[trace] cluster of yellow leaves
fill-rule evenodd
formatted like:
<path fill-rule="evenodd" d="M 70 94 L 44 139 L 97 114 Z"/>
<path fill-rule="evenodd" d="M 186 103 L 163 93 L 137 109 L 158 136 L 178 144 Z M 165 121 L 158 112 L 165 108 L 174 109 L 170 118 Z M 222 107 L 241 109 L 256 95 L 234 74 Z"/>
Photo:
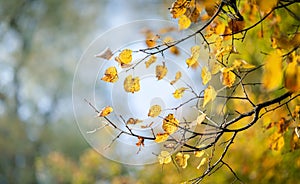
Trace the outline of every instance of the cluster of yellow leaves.
<path fill-rule="evenodd" d="M 123 85 L 126 92 L 132 92 L 130 93 L 138 92 L 140 89 L 140 81 L 139 77 L 137 77 L 133 78 L 132 75 L 130 75 L 126 77 L 124 81 L 124 85 Z"/>
<path fill-rule="evenodd" d="M 198 45 L 196 45 L 192 47 L 191 50 L 191 57 L 187 59 L 186 60 L 186 64 L 189 66 L 187 67 L 197 68 L 198 64 L 199 66 L 198 59 L 200 56 L 200 46 Z"/>
<path fill-rule="evenodd" d="M 295 52 L 293 52 L 288 58 L 288 62 L 284 75 L 284 81 L 285 87 L 289 90 L 293 92 L 300 91 L 300 56 L 295 55 Z"/>
<path fill-rule="evenodd" d="M 178 99 L 182 98 L 183 95 L 186 89 L 187 89 L 189 88 L 182 87 L 177 89 L 176 89 L 174 93 L 173 94 L 174 98 Z"/>
<path fill-rule="evenodd" d="M 100 79 L 106 82 L 110 82 L 113 83 L 117 81 L 118 79 L 118 73 L 116 67 L 109 67 L 108 70 L 107 68 L 103 77 Z"/>
<path fill-rule="evenodd" d="M 204 91 L 203 107 L 205 107 L 210 101 L 214 101 L 215 97 L 216 99 L 217 93 L 214 88 L 213 86 L 209 85 Z"/>
<path fill-rule="evenodd" d="M 187 165 L 187 162 L 190 157 L 190 155 L 188 154 L 184 154 L 180 152 L 178 152 L 175 157 L 175 160 L 179 166 L 179 167 L 183 168 L 183 169 L 187 167 L 188 163 Z"/>
<path fill-rule="evenodd" d="M 154 55 L 151 55 L 149 59 L 145 62 L 146 68 L 149 68 L 151 64 L 155 63 L 157 59 L 158 58 Z"/>
<path fill-rule="evenodd" d="M 174 114 L 168 114 L 163 120 L 163 122 L 162 127 L 165 132 L 169 134 L 173 134 L 178 128 L 179 122 L 174 116 Z"/>
<path fill-rule="evenodd" d="M 98 117 L 104 117 L 108 115 L 112 112 L 113 112 L 113 108 L 109 106 L 108 106 L 104 108 L 103 108 L 98 115 Z"/>
<path fill-rule="evenodd" d="M 163 79 L 166 75 L 168 71 L 167 67 L 164 65 L 157 65 L 156 68 L 156 78 L 159 80 Z"/>
<path fill-rule="evenodd" d="M 171 162 L 172 161 L 171 154 L 167 151 L 161 151 L 161 152 L 158 156 L 158 160 L 160 164 L 167 164 Z"/>
<path fill-rule="evenodd" d="M 161 112 L 161 107 L 158 105 L 154 105 L 152 106 L 151 106 L 148 112 L 148 116 L 154 118 L 158 116 L 159 116 L 159 115 Z"/>
<path fill-rule="evenodd" d="M 124 49 L 116 58 L 115 56 L 115 59 L 122 67 L 126 67 L 131 63 L 132 59 L 132 50 L 128 49 Z"/>
<path fill-rule="evenodd" d="M 172 85 L 173 85 L 180 79 L 182 75 L 180 71 L 179 71 L 177 72 L 176 72 L 175 77 L 176 78 L 169 83 Z"/>

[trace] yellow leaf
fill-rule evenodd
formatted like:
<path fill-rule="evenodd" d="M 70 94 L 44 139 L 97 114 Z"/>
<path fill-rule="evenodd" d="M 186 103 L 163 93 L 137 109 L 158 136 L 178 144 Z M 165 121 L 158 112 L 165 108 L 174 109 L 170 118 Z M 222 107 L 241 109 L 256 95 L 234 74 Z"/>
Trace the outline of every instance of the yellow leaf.
<path fill-rule="evenodd" d="M 159 115 L 161 112 L 161 107 L 158 105 L 154 105 L 150 107 L 148 114 L 149 117 L 154 117 L 152 118 L 159 116 Z"/>
<path fill-rule="evenodd" d="M 159 80 L 163 79 L 166 75 L 168 71 L 167 67 L 164 65 L 157 65 L 156 68 L 156 76 L 158 80 Z"/>
<path fill-rule="evenodd" d="M 170 8 L 170 12 L 173 16 L 173 18 L 177 18 L 184 14 L 185 13 L 187 9 L 186 9 L 189 4 L 189 1 L 185 0 L 176 0 L 172 5 L 171 10 Z"/>
<path fill-rule="evenodd" d="M 95 55 L 95 57 L 104 58 L 102 59 L 110 60 L 113 55 L 112 50 L 111 52 L 110 48 L 107 48 L 105 49 L 101 52 L 99 54 Z"/>
<path fill-rule="evenodd" d="M 203 158 L 202 158 L 198 166 L 197 165 L 197 169 L 200 169 L 202 165 L 203 166 L 207 161 L 207 158 L 205 157 Z"/>
<path fill-rule="evenodd" d="M 284 77 L 285 87 L 289 90 L 293 92 L 299 91 L 300 89 L 300 65 L 297 61 L 297 59 L 293 59 L 293 61 L 289 63 L 288 64 L 284 74 Z M 295 57 L 297 56 L 293 56 L 291 57 Z"/>
<path fill-rule="evenodd" d="M 178 129 L 179 121 L 175 118 L 173 114 L 168 114 L 168 116 L 163 119 L 163 123 L 162 126 L 163 130 L 167 133 L 172 134 Z"/>
<path fill-rule="evenodd" d="M 155 55 L 151 55 L 149 59 L 145 62 L 146 68 L 147 68 L 152 64 L 156 62 L 157 58 Z"/>
<path fill-rule="evenodd" d="M 269 140 L 268 140 L 270 144 L 270 149 L 277 151 L 279 151 L 283 148 L 285 141 L 284 143 L 284 139 L 283 134 L 276 132 L 274 132 L 269 138 Z"/>
<path fill-rule="evenodd" d="M 159 143 L 164 142 L 168 139 L 169 135 L 168 133 L 158 133 L 156 136 L 155 140 L 153 140 L 157 143 Z"/>
<path fill-rule="evenodd" d="M 186 63 L 188 66 L 189 67 L 196 68 L 198 65 L 198 59 L 200 55 L 200 46 L 198 45 L 196 45 L 192 47 L 191 50 L 191 57 L 187 59 L 186 58 Z"/>
<path fill-rule="evenodd" d="M 192 57 L 196 59 L 197 61 L 200 56 L 200 46 L 198 45 L 196 45 L 191 48 Z"/>
<path fill-rule="evenodd" d="M 179 26 L 179 30 L 183 30 L 188 28 L 188 26 L 189 28 L 191 24 L 191 20 L 185 15 L 181 15 L 179 18 L 178 23 Z"/>
<path fill-rule="evenodd" d="M 103 108 L 98 115 L 100 117 L 104 117 L 108 115 L 112 112 L 113 112 L 113 108 L 109 106 L 108 106 L 104 108 Z"/>
<path fill-rule="evenodd" d="M 205 153 L 205 151 L 203 150 L 199 151 L 195 151 L 194 153 L 196 155 L 194 156 L 199 158 L 202 157 Z"/>
<path fill-rule="evenodd" d="M 171 154 L 169 152 L 165 151 L 161 151 L 161 152 L 158 156 L 158 160 L 160 164 L 167 164 L 171 162 L 172 161 Z"/>
<path fill-rule="evenodd" d="M 130 75 L 126 77 L 124 81 L 124 88 L 126 92 L 132 92 L 130 93 L 138 92 L 140 89 L 140 81 L 139 77 L 137 77 L 133 78 L 132 75 Z"/>
<path fill-rule="evenodd" d="M 126 123 L 129 124 L 134 124 L 132 125 L 137 124 L 143 122 L 142 120 L 131 118 L 130 117 Z"/>
<path fill-rule="evenodd" d="M 187 167 L 187 161 L 190 157 L 190 155 L 188 154 L 183 154 L 180 152 L 176 154 L 175 159 L 177 163 L 179 166 L 179 167 L 183 168 L 183 169 Z"/>
<path fill-rule="evenodd" d="M 173 85 L 180 79 L 182 75 L 180 71 L 178 71 L 175 76 L 175 79 L 170 82 L 171 85 Z"/>
<path fill-rule="evenodd" d="M 221 69 L 222 73 L 221 80 L 222 78 L 222 84 L 228 87 L 232 87 L 233 83 L 234 84 L 236 77 L 236 75 L 231 71 L 232 69 L 232 67 L 228 68 L 225 68 Z"/>
<path fill-rule="evenodd" d="M 206 114 L 202 114 L 198 116 L 196 120 L 197 124 L 200 125 L 206 118 Z"/>
<path fill-rule="evenodd" d="M 255 66 L 246 62 L 245 60 L 239 59 L 235 59 L 233 63 L 233 66 L 232 67 L 236 69 L 242 69 L 240 68 L 246 69 L 250 69 L 255 68 Z"/>
<path fill-rule="evenodd" d="M 182 96 L 184 92 L 187 88 L 183 87 L 176 89 L 174 93 L 173 94 L 174 98 L 178 99 L 182 98 Z"/>
<path fill-rule="evenodd" d="M 211 74 L 215 75 L 216 74 L 220 71 L 222 67 L 221 64 L 220 64 L 217 62 L 213 62 L 211 66 Z"/>
<path fill-rule="evenodd" d="M 200 16 L 200 11 L 196 8 L 195 7 L 193 11 L 190 16 L 191 17 L 189 17 L 192 22 L 197 23 Z"/>
<path fill-rule="evenodd" d="M 217 94 L 217 93 L 214 88 L 213 88 L 211 85 L 207 87 L 204 92 L 203 107 L 204 107 L 206 106 L 208 102 L 212 101 L 216 98 Z"/>
<path fill-rule="evenodd" d="M 189 66 L 187 67 L 197 68 L 193 66 L 198 66 L 198 62 L 195 58 L 191 57 L 187 59 L 186 60 L 186 64 Z"/>
<path fill-rule="evenodd" d="M 124 49 L 119 55 L 119 56 L 116 57 L 115 60 L 122 65 L 126 64 L 124 65 L 126 65 L 131 63 L 132 59 L 132 50 L 128 49 Z"/>
<path fill-rule="evenodd" d="M 208 69 L 209 68 L 205 66 L 202 68 L 201 74 L 202 80 L 202 82 L 205 86 L 211 79 L 211 74 Z"/>
<path fill-rule="evenodd" d="M 106 82 L 110 82 L 113 83 L 117 81 L 118 79 L 117 69 L 114 67 L 109 67 L 108 70 L 107 68 L 103 77 L 100 79 Z"/>
<path fill-rule="evenodd" d="M 278 2 L 278 0 L 270 0 L 264 1 L 260 0 L 256 0 L 256 4 L 259 6 L 259 10 L 264 12 L 268 12 L 271 11 L 272 8 L 275 7 Z"/>
<path fill-rule="evenodd" d="M 269 91 L 273 90 L 277 88 L 281 85 L 283 76 L 282 67 L 282 61 L 281 52 L 277 50 L 269 54 L 265 60 L 264 70 L 262 78 L 263 88 Z"/>

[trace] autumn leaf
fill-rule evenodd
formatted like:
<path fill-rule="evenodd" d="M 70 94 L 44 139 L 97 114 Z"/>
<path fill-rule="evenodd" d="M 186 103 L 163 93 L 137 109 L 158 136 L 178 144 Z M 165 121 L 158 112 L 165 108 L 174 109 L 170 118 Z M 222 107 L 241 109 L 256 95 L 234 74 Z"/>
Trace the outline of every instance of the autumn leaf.
<path fill-rule="evenodd" d="M 277 151 L 280 151 L 284 146 L 285 143 L 284 140 L 283 134 L 276 132 L 275 132 L 269 137 L 270 149 Z"/>
<path fill-rule="evenodd" d="M 206 114 L 202 113 L 204 114 L 199 115 L 196 120 L 196 122 L 199 126 L 206 118 Z"/>
<path fill-rule="evenodd" d="M 189 18 L 192 22 L 197 23 L 200 16 L 200 11 L 196 8 L 194 8 L 194 9 L 190 15 Z"/>
<path fill-rule="evenodd" d="M 177 163 L 179 166 L 179 167 L 183 168 L 183 169 L 187 167 L 188 163 L 187 165 L 187 162 L 190 157 L 190 155 L 188 154 L 184 154 L 180 152 L 176 154 L 175 159 Z"/>
<path fill-rule="evenodd" d="M 103 50 L 103 51 L 98 54 L 95 55 L 95 57 L 104 58 L 102 59 L 110 60 L 113 55 L 112 50 L 111 52 L 110 48 L 107 47 L 107 48 Z"/>
<path fill-rule="evenodd" d="M 212 101 L 216 98 L 217 94 L 217 93 L 214 88 L 210 85 L 204 90 L 204 91 L 203 107 L 204 107 L 206 106 L 208 102 Z"/>
<path fill-rule="evenodd" d="M 150 107 L 148 114 L 148 116 L 153 118 L 159 116 L 159 115 L 161 112 L 161 107 L 158 105 L 154 105 Z"/>
<path fill-rule="evenodd" d="M 104 108 L 103 108 L 98 115 L 98 117 L 104 117 L 108 115 L 112 112 L 113 112 L 113 108 L 109 106 L 108 106 Z"/>
<path fill-rule="evenodd" d="M 269 91 L 273 90 L 277 88 L 281 85 L 283 76 L 282 67 L 282 61 L 281 52 L 277 50 L 270 53 L 265 60 L 264 70 L 262 78 L 263 88 Z"/>
<path fill-rule="evenodd" d="M 238 32 L 244 29 L 245 25 L 245 21 L 239 21 L 231 19 L 228 23 L 228 26 L 232 31 L 234 33 Z"/>
<path fill-rule="evenodd" d="M 158 156 L 158 160 L 160 164 L 167 164 L 171 162 L 172 161 L 171 154 L 169 152 L 165 151 L 161 151 L 161 152 Z"/>
<path fill-rule="evenodd" d="M 239 59 L 235 59 L 233 63 L 232 67 L 236 69 L 250 69 L 255 68 L 255 66 L 246 62 L 245 60 Z"/>
<path fill-rule="evenodd" d="M 290 56 L 293 57 L 291 62 L 289 62 L 286 69 L 284 73 L 284 81 L 285 87 L 289 90 L 293 92 L 299 91 L 300 89 L 300 65 L 297 61 L 297 60 L 296 56 Z"/>
<path fill-rule="evenodd" d="M 272 10 L 271 9 L 278 3 L 278 0 L 270 0 L 266 1 L 256 0 L 255 1 L 258 6 L 260 11 L 264 12 L 268 12 Z"/>
<path fill-rule="evenodd" d="M 163 130 L 167 133 L 172 134 L 178 129 L 179 121 L 175 118 L 173 114 L 168 114 L 168 116 L 166 116 L 163 120 L 163 122 L 162 126 Z"/>
<path fill-rule="evenodd" d="M 187 63 L 188 67 L 196 68 L 198 65 L 198 59 L 200 55 L 200 46 L 198 45 L 194 45 L 196 46 L 191 47 L 191 57 L 186 60 L 186 65 Z"/>
<path fill-rule="evenodd" d="M 218 73 L 222 68 L 221 64 L 220 64 L 217 62 L 212 62 L 210 67 L 211 69 L 211 74 L 214 75 Z"/>
<path fill-rule="evenodd" d="M 189 28 L 191 24 L 191 20 L 185 15 L 181 15 L 178 20 L 179 30 L 183 30 L 188 28 L 188 26 Z"/>
<path fill-rule="evenodd" d="M 189 1 L 185 0 L 176 0 L 172 5 L 171 10 L 170 8 L 170 12 L 173 16 L 173 18 L 177 18 L 184 14 L 185 13 L 187 9 L 186 7 L 189 5 Z"/>
<path fill-rule="evenodd" d="M 163 79 L 166 75 L 168 71 L 167 67 L 164 65 L 157 65 L 156 68 L 156 76 L 158 80 L 159 80 Z"/>
<path fill-rule="evenodd" d="M 132 50 L 128 49 L 124 49 L 115 59 L 121 66 L 130 64 L 132 60 Z"/>
<path fill-rule="evenodd" d="M 205 151 L 203 150 L 199 151 L 195 151 L 194 153 L 195 157 L 199 157 L 198 158 L 202 157 L 205 153 Z"/>
<path fill-rule="evenodd" d="M 146 38 L 145 42 L 148 47 L 149 48 L 154 47 L 156 44 L 156 42 L 159 38 L 159 36 L 149 29 L 143 29 L 142 32 L 145 36 Z"/>
<path fill-rule="evenodd" d="M 129 118 L 126 123 L 127 124 L 132 124 L 133 125 L 143 122 L 142 120 L 131 118 Z"/>
<path fill-rule="evenodd" d="M 150 65 L 156 62 L 157 58 L 155 55 L 151 55 L 149 59 L 145 62 L 146 68 L 149 68 Z"/>
<path fill-rule="evenodd" d="M 207 158 L 205 157 L 203 158 L 202 158 L 198 166 L 197 165 L 197 169 L 199 169 L 207 162 Z"/>
<path fill-rule="evenodd" d="M 205 86 L 211 79 L 211 74 L 209 70 L 208 71 L 208 67 L 204 66 L 202 69 L 201 74 L 202 82 Z"/>
<path fill-rule="evenodd" d="M 158 133 L 156 136 L 154 141 L 157 143 L 159 143 L 164 142 L 168 139 L 169 135 L 168 133 Z"/>
<path fill-rule="evenodd" d="M 300 142 L 299 135 L 298 137 L 296 130 L 297 132 L 297 128 L 293 131 L 290 143 L 291 149 L 291 151 L 293 151 L 300 148 Z"/>
<path fill-rule="evenodd" d="M 168 36 L 163 40 L 163 41 L 165 45 L 170 46 L 168 45 L 173 44 L 174 40 L 172 37 Z M 172 47 L 171 46 L 169 50 L 172 54 L 176 55 L 179 55 L 180 53 L 180 52 L 177 46 L 173 46 Z"/>
<path fill-rule="evenodd" d="M 136 146 L 141 147 L 139 146 L 144 146 L 144 138 L 139 136 L 138 139 L 138 143 L 137 141 Z"/>
<path fill-rule="evenodd" d="M 178 71 L 177 73 L 176 71 L 175 79 L 170 82 L 171 85 L 173 85 L 180 79 L 182 75 L 180 71 Z"/>
<path fill-rule="evenodd" d="M 232 87 L 233 83 L 234 84 L 236 77 L 236 75 L 230 70 L 232 70 L 231 66 L 230 68 L 225 68 L 221 69 L 222 74 L 221 77 L 222 83 L 223 85 L 228 87 Z"/>
<path fill-rule="evenodd" d="M 186 89 L 187 89 L 189 88 L 182 87 L 177 89 L 176 89 L 174 93 L 173 94 L 174 98 L 178 99 L 182 98 L 182 96 Z"/>
<path fill-rule="evenodd" d="M 126 77 L 124 81 L 124 85 L 123 85 L 126 92 L 132 92 L 130 93 L 138 92 L 140 89 L 140 81 L 139 77 L 137 77 L 133 78 L 132 75 L 130 75 Z"/>
<path fill-rule="evenodd" d="M 118 73 L 116 67 L 109 67 L 108 70 L 107 68 L 103 77 L 100 79 L 106 82 L 110 82 L 113 83 L 117 81 L 118 79 Z"/>

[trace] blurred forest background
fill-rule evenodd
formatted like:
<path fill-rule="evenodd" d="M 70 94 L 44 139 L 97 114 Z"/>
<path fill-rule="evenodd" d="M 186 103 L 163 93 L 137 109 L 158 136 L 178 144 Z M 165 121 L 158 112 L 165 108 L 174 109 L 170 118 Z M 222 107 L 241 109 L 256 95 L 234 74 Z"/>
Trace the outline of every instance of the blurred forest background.
<path fill-rule="evenodd" d="M 158 164 L 139 167 L 122 165 L 106 159 L 90 148 L 83 138 L 78 129 L 73 116 L 72 101 L 72 80 L 76 65 L 81 55 L 91 41 L 102 33 L 109 29 L 134 20 L 151 18 L 166 19 L 172 19 L 167 9 L 171 6 L 172 0 L 129 0 L 125 1 L 117 0 L 68 0 L 64 1 L 56 0 L 0 0 L 0 184 L 11 183 L 178 183 L 192 176 L 198 174 L 188 169 L 182 171 L 171 165 L 162 167 Z M 237 143 L 233 145 L 231 151 L 227 156 L 228 162 L 241 178 L 247 183 L 297 183 L 299 179 L 300 163 L 299 151 L 282 153 L 270 151 L 266 142 L 267 135 L 259 123 L 250 130 L 240 135 Z M 204 183 L 230 183 L 234 177 L 226 168 L 220 170 L 213 176 L 206 179 Z"/>

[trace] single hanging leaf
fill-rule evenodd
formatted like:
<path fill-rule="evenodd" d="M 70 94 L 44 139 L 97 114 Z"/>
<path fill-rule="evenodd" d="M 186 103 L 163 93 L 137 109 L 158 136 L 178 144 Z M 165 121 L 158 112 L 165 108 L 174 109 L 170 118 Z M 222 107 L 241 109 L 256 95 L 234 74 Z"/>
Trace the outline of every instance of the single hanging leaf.
<path fill-rule="evenodd" d="M 173 85 L 180 79 L 182 75 L 180 71 L 178 71 L 175 76 L 175 79 L 170 82 L 171 85 Z"/>
<path fill-rule="evenodd" d="M 137 141 L 136 146 L 141 147 L 139 146 L 144 146 L 144 138 L 142 137 L 138 137 L 138 143 Z"/>
<path fill-rule="evenodd" d="M 156 68 L 156 76 L 158 80 L 159 80 L 163 79 L 166 75 L 168 71 L 167 67 L 164 65 L 157 65 Z"/>
<path fill-rule="evenodd" d="M 281 86 L 283 76 L 282 67 L 282 60 L 281 53 L 278 49 L 277 51 L 273 51 L 273 52 L 269 54 L 265 60 L 264 70 L 262 78 L 263 88 L 269 91 L 273 90 Z"/>
<path fill-rule="evenodd" d="M 236 77 L 236 75 L 230 70 L 232 70 L 231 66 L 230 68 L 225 68 L 221 69 L 222 74 L 221 77 L 222 83 L 223 85 L 228 87 L 232 87 L 233 83 L 234 84 Z"/>
<path fill-rule="evenodd" d="M 156 62 L 157 58 L 155 55 L 151 55 L 149 59 L 145 62 L 146 68 L 149 68 L 150 65 Z"/>
<path fill-rule="evenodd" d="M 186 58 L 186 63 L 188 66 L 189 67 L 195 68 L 199 65 L 198 63 L 198 59 L 200 55 L 200 46 L 198 45 L 196 45 L 192 47 L 191 50 L 191 57 L 187 59 Z"/>
<path fill-rule="evenodd" d="M 124 49 L 115 59 L 121 66 L 130 64 L 132 60 L 132 50 L 128 49 Z"/>
<path fill-rule="evenodd" d="M 205 86 L 211 79 L 211 74 L 208 69 L 208 67 L 204 66 L 202 69 L 201 74 L 202 82 Z"/>
<path fill-rule="evenodd" d="M 294 132 L 293 131 L 291 139 L 290 141 L 291 151 L 293 151 L 300 148 L 300 142 L 299 135 L 298 137 L 296 130 L 297 132 L 297 127 Z"/>
<path fill-rule="evenodd" d="M 174 93 L 173 94 L 174 98 L 178 99 L 182 98 L 182 96 L 186 89 L 187 89 L 189 88 L 182 87 L 177 89 L 176 89 Z"/>
<path fill-rule="evenodd" d="M 108 115 L 112 112 L 113 112 L 113 108 L 109 106 L 108 106 L 104 108 L 103 108 L 98 115 L 98 117 L 104 117 Z"/>
<path fill-rule="evenodd" d="M 187 162 L 190 157 L 190 155 L 188 154 L 183 154 L 180 152 L 176 154 L 175 159 L 177 163 L 179 166 L 179 167 L 183 168 L 183 169 L 187 167 Z"/>
<path fill-rule="evenodd" d="M 126 77 L 124 81 L 124 88 L 126 92 L 132 92 L 130 93 L 138 92 L 140 89 L 140 81 L 139 77 L 137 77 L 133 78 L 132 75 L 130 75 Z"/>
<path fill-rule="evenodd" d="M 288 63 L 287 67 L 284 74 L 284 81 L 285 87 L 289 90 L 293 92 L 300 91 L 300 65 L 297 61 L 296 56 L 290 56 L 294 58 L 292 58 L 292 62 Z"/>
<path fill-rule="evenodd" d="M 154 118 L 158 116 L 159 116 L 159 115 L 161 112 L 161 107 L 158 105 L 154 105 L 150 107 L 148 114 L 148 116 Z"/>
<path fill-rule="evenodd" d="M 118 79 L 118 73 L 116 67 L 109 67 L 108 70 L 107 68 L 103 77 L 100 79 L 106 82 L 110 82 L 113 83 L 117 81 Z"/>
<path fill-rule="evenodd" d="M 103 50 L 103 51 L 98 54 L 95 55 L 95 57 L 104 58 L 102 59 L 110 60 L 113 55 L 112 50 L 111 52 L 110 48 L 107 47 L 107 48 Z"/>
<path fill-rule="evenodd" d="M 233 66 L 231 66 L 235 69 L 250 69 L 255 68 L 255 66 L 246 62 L 245 60 L 239 59 L 235 59 L 233 63 Z"/>
<path fill-rule="evenodd" d="M 167 164 L 171 162 L 172 161 L 171 154 L 169 152 L 165 151 L 161 151 L 161 152 L 158 156 L 158 160 L 160 164 Z"/>
<path fill-rule="evenodd" d="M 187 59 L 186 58 L 186 63 L 188 66 L 189 67 L 196 68 L 198 66 L 198 62 L 195 58 L 191 57 Z"/>
<path fill-rule="evenodd" d="M 206 106 L 208 102 L 212 101 L 216 98 L 217 94 L 217 93 L 214 88 L 213 88 L 211 85 L 207 87 L 204 92 L 203 107 L 204 107 Z"/>
<path fill-rule="evenodd" d="M 155 140 L 153 140 L 157 143 L 159 143 L 164 142 L 168 139 L 169 135 L 168 133 L 158 133 L 156 136 Z"/>
<path fill-rule="evenodd" d="M 217 62 L 212 62 L 211 67 L 210 65 L 211 70 L 211 74 L 214 75 L 218 73 L 222 68 L 221 64 L 220 64 Z"/>
<path fill-rule="evenodd" d="M 200 56 L 200 46 L 198 45 L 196 45 L 191 48 L 192 57 L 196 59 L 197 61 Z"/>
<path fill-rule="evenodd" d="M 165 132 L 169 134 L 173 134 L 178 128 L 179 122 L 174 116 L 173 114 L 168 114 L 168 116 L 164 118 L 163 122 L 162 127 Z"/>
<path fill-rule="evenodd" d="M 185 15 L 181 15 L 179 18 L 178 23 L 179 26 L 179 30 L 183 30 L 188 28 L 188 26 L 189 28 L 191 24 L 191 20 Z"/>
<path fill-rule="evenodd" d="M 163 41 L 165 45 L 169 46 L 174 43 L 174 39 L 172 37 L 168 36 L 163 40 Z M 177 55 L 181 54 L 180 53 L 180 52 L 177 46 L 173 46 L 169 48 L 169 50 L 172 54 Z"/>
<path fill-rule="evenodd" d="M 129 118 L 126 123 L 127 124 L 133 124 L 131 125 L 137 124 L 143 122 L 142 120 L 131 118 Z"/>
<path fill-rule="evenodd" d="M 202 158 L 198 166 L 197 165 L 197 169 L 199 169 L 207 162 L 207 158 L 205 157 L 203 158 Z"/>
<path fill-rule="evenodd" d="M 284 143 L 284 138 L 282 133 L 274 132 L 269 138 L 270 149 L 274 150 L 275 151 L 279 151 L 284 147 L 285 141 Z"/>
<path fill-rule="evenodd" d="M 202 157 L 205 153 L 205 151 L 203 150 L 201 151 L 195 151 L 194 153 L 195 157 L 199 157 L 198 158 Z"/>

